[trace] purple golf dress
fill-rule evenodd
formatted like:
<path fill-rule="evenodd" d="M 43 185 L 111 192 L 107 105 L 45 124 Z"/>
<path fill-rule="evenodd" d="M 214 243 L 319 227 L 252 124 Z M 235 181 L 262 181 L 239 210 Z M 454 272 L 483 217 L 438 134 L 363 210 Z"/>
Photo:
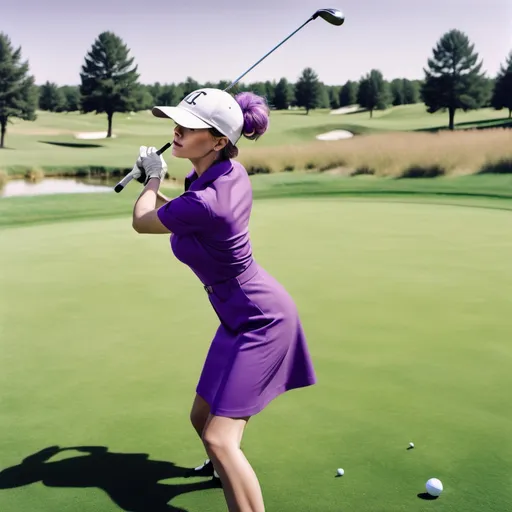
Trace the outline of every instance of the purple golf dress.
<path fill-rule="evenodd" d="M 158 209 L 158 218 L 171 232 L 171 248 L 177 259 L 191 268 L 202 283 L 220 323 L 207 355 L 196 391 L 209 404 L 212 415 L 239 417 L 255 415 L 277 396 L 289 390 L 314 385 L 316 378 L 306 340 L 296 306 L 286 290 L 253 259 L 248 227 L 252 205 L 252 186 L 245 169 L 239 162 L 229 160 L 216 163 L 198 178 L 194 170 L 187 176 L 184 193 Z"/>

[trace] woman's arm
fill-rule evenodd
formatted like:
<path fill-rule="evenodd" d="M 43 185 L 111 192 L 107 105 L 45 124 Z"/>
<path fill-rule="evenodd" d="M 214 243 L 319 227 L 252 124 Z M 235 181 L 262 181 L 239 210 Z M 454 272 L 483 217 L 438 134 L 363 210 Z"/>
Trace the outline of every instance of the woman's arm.
<path fill-rule="evenodd" d="M 158 208 L 162 206 L 170 201 L 170 198 L 167 197 L 158 190 L 157 193 L 156 208 Z"/>
<path fill-rule="evenodd" d="M 161 222 L 157 214 L 158 210 L 157 201 L 159 197 L 159 193 L 160 179 L 156 178 L 151 178 L 146 185 L 144 189 L 134 205 L 133 214 L 132 225 L 135 231 L 139 233 L 156 234 L 171 233 Z M 166 197 L 161 194 L 161 201 Z"/>

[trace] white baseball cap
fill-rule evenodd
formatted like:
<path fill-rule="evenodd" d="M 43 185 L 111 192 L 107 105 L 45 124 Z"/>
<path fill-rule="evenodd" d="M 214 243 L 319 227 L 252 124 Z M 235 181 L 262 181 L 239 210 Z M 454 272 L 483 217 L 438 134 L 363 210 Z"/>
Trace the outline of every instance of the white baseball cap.
<path fill-rule="evenodd" d="M 213 88 L 203 88 L 192 92 L 188 95 L 176 106 L 155 106 L 152 110 L 153 115 L 160 118 L 170 118 L 183 127 L 194 129 L 215 128 L 224 135 L 235 145 L 241 136 L 244 123 L 244 117 L 241 108 L 233 96 L 225 91 Z"/>

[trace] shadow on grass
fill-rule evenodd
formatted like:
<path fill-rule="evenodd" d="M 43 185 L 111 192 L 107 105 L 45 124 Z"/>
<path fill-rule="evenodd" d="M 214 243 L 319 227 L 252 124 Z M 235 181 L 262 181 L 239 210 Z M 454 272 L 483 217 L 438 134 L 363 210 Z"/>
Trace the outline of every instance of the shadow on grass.
<path fill-rule="evenodd" d="M 49 487 L 76 487 L 80 488 L 93 487 L 101 489 L 109 496 L 111 500 L 123 510 L 133 512 L 188 512 L 184 509 L 173 506 L 167 503 L 178 495 L 190 492 L 217 487 L 211 480 L 187 484 L 176 484 L 160 483 L 161 480 L 189 477 L 193 475 L 193 470 L 177 466 L 171 462 L 166 461 L 150 460 L 146 453 L 115 453 L 102 446 L 80 446 L 64 448 L 51 446 L 27 457 L 18 465 L 7 468 L 0 472 L 0 489 L 11 489 L 39 482 Z M 77 455 L 50 462 L 49 459 L 59 454 L 70 451 L 78 451 Z"/>
<path fill-rule="evenodd" d="M 420 493 L 416 496 L 418 496 L 418 498 L 428 501 L 432 501 L 438 499 L 438 497 L 430 495 L 430 494 L 423 492 L 425 493 Z"/>
<path fill-rule="evenodd" d="M 40 140 L 39 143 L 41 143 L 65 147 L 76 148 L 99 148 L 104 147 L 104 146 L 100 144 L 88 143 L 80 143 L 68 142 L 46 141 Z"/>
<path fill-rule="evenodd" d="M 508 118 L 502 118 L 498 119 L 491 119 L 476 121 L 472 121 L 456 123 L 454 124 L 455 130 L 462 130 L 475 129 L 480 130 L 502 128 L 512 128 L 512 120 Z M 426 128 L 422 128 L 412 131 L 421 132 L 430 132 L 449 131 L 448 122 L 444 125 L 434 127 Z"/>

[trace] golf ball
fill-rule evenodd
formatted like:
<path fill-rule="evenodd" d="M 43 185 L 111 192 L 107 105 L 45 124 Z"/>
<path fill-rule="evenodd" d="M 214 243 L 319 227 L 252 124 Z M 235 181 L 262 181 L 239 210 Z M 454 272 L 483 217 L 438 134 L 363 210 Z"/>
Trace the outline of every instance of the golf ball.
<path fill-rule="evenodd" d="M 409 445 L 410 448 L 414 448 L 414 443 L 412 442 L 410 442 Z"/>
<path fill-rule="evenodd" d="M 340 468 L 338 468 L 337 471 L 337 475 L 339 476 L 343 476 L 344 474 L 344 469 Z"/>
<path fill-rule="evenodd" d="M 441 481 L 439 479 L 435 478 L 430 478 L 426 483 L 426 489 L 428 493 L 429 494 L 433 496 L 439 496 L 443 490 L 443 485 Z"/>

